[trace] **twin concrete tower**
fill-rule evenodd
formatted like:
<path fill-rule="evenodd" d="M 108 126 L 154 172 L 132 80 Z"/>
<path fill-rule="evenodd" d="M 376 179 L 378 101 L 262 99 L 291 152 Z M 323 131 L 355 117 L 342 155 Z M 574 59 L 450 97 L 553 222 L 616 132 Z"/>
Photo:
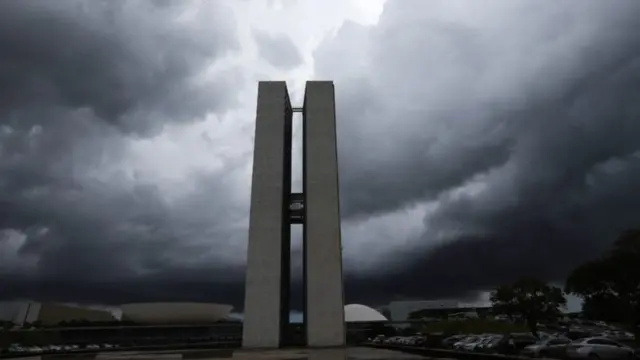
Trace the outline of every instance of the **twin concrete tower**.
<path fill-rule="evenodd" d="M 290 307 L 290 224 L 304 224 L 303 236 L 304 328 L 307 346 L 314 347 L 341 346 L 345 344 L 345 325 L 344 312 L 338 172 L 334 86 L 332 81 L 308 81 L 306 85 L 303 108 L 291 107 L 286 82 L 259 82 L 252 185 L 243 333 L 243 348 L 276 348 L 287 344 Z M 303 193 L 291 193 L 292 112 L 303 112 Z"/>

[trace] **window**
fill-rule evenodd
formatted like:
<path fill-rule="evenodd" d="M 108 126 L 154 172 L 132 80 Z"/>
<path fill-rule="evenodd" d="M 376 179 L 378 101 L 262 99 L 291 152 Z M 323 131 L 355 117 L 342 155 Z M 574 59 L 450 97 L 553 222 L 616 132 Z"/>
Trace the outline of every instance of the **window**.
<path fill-rule="evenodd" d="M 612 346 L 619 346 L 616 342 L 606 339 L 593 339 L 588 341 L 589 344 L 605 345 Z"/>
<path fill-rule="evenodd" d="M 558 345 L 567 344 L 571 341 L 564 339 L 553 339 L 548 342 L 548 345 Z"/>

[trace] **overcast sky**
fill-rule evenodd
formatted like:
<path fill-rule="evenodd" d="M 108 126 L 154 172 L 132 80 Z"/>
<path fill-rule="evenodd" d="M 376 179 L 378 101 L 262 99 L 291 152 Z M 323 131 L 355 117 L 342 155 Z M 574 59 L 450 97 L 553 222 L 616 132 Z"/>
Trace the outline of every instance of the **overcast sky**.
<path fill-rule="evenodd" d="M 287 80 L 294 104 L 299 104 L 306 79 L 335 80 L 337 103 L 346 301 L 375 305 L 402 298 L 474 298 L 495 286 L 528 274 L 560 284 L 575 265 L 600 253 L 621 230 L 639 225 L 640 194 L 634 187 L 640 177 L 640 1 L 558 0 L 543 3 L 531 0 L 247 0 L 193 1 L 1 0 L 0 13 L 0 298 L 26 298 L 107 305 L 133 301 L 180 300 L 223 302 L 242 307 L 257 80 Z M 300 231 L 296 228 L 293 253 L 299 270 Z M 300 160 L 298 151 L 294 177 L 299 187 Z"/>

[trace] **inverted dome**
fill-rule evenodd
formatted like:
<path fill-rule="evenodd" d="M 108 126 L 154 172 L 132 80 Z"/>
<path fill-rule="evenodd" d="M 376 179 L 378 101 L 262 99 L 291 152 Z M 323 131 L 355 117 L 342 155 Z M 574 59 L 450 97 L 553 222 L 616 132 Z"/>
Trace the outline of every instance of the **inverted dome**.
<path fill-rule="evenodd" d="M 367 306 L 359 304 L 350 304 L 345 306 L 344 310 L 346 322 L 368 322 L 385 321 L 389 320 L 386 317 L 376 310 Z"/>
<path fill-rule="evenodd" d="M 231 305 L 207 303 L 189 303 L 171 302 L 163 303 L 159 302 L 157 303 L 134 303 L 121 305 L 122 315 L 122 319 L 131 321 L 142 324 L 181 324 L 212 323 L 227 318 L 233 308 Z"/>

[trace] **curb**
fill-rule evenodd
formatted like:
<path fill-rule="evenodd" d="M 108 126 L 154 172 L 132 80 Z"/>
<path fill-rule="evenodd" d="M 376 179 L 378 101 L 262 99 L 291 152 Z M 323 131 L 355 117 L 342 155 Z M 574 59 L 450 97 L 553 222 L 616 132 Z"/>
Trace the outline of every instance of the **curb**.
<path fill-rule="evenodd" d="M 492 354 L 472 352 L 466 352 L 444 349 L 425 348 L 408 346 L 386 345 L 369 344 L 363 346 L 375 348 L 399 351 L 428 357 L 441 358 L 450 358 L 462 360 L 519 360 L 530 359 L 530 358 L 521 356 L 513 355 Z"/>
<path fill-rule="evenodd" d="M 240 347 L 239 343 L 233 342 L 227 342 L 223 343 L 178 344 L 174 345 L 140 346 L 125 348 L 115 348 L 105 351 L 105 349 L 96 351 L 84 350 L 73 352 L 36 355 L 34 354 L 14 354 L 17 356 L 1 356 L 0 360 L 73 360 L 116 359 L 120 360 L 129 359 L 141 359 L 146 356 L 154 355 L 153 359 L 165 358 L 169 355 L 174 356 L 171 359 L 178 359 L 176 356 L 179 355 L 181 360 L 183 355 L 190 359 L 206 358 L 207 353 L 212 357 L 219 357 Z"/>

